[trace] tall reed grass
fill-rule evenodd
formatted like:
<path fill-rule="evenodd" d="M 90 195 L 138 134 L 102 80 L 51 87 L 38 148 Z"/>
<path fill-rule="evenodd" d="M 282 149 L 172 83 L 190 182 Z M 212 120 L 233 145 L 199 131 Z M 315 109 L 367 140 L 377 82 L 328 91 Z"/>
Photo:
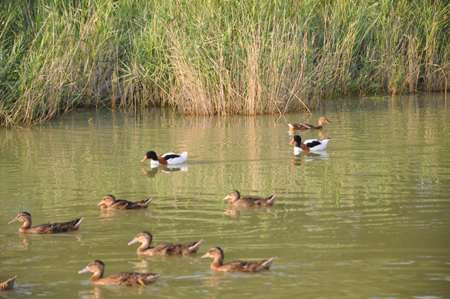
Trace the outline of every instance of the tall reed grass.
<path fill-rule="evenodd" d="M 298 109 L 310 109 L 320 104 L 320 99 L 336 95 L 386 93 L 394 94 L 423 91 L 445 91 L 449 89 L 450 62 L 450 5 L 446 1 L 372 0 L 307 0 L 303 1 L 233 0 L 228 1 L 176 0 L 159 1 L 151 0 L 91 0 L 83 1 L 61 0 L 5 0 L 0 2 L 0 123 L 5 126 L 46 120 L 75 107 L 123 107 L 132 111 L 141 107 L 169 105 L 181 113 L 204 115 L 283 113 Z"/>

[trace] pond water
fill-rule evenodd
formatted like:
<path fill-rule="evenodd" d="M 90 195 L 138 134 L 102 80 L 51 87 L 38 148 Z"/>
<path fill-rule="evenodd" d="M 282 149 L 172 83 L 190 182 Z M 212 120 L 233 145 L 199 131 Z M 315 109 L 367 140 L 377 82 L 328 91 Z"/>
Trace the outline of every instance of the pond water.
<path fill-rule="evenodd" d="M 188 117 L 176 115 L 168 110 L 154 109 L 128 115 L 118 111 L 80 111 L 48 123 L 24 129 L 0 130 L 0 220 L 0 281 L 18 275 L 13 291 L 0 291 L 0 297 L 12 298 L 34 296 L 84 298 L 135 297 L 146 295 L 165 298 L 450 298 L 450 111 L 444 94 L 418 96 L 357 98 L 328 101 L 311 115 L 304 113 L 269 116 Z M 89 284 L 90 273 L 76 273 L 97 258 L 106 264 L 105 275 L 123 271 L 149 272 L 163 274 L 158 282 L 147 286 L 125 287 L 94 286 Z M 199 253 L 180 257 L 136 256 L 137 245 L 126 244 L 145 229 L 154 235 L 153 245 L 165 242 L 186 243 L 204 238 Z M 254 261 L 278 256 L 270 270 L 253 274 L 212 272 L 209 267 L 213 259 L 200 259 L 201 255 L 217 245 L 225 251 L 225 262 L 236 260 Z M 322 115 L 332 121 L 320 131 L 300 132 L 302 138 L 331 138 L 326 152 L 294 154 L 287 123 L 305 122 L 315 124 Z M 21 223 L 6 224 L 24 210 L 32 215 L 33 225 L 67 221 L 85 215 L 80 231 L 53 235 L 25 235 L 17 233 Z M 265 196 L 277 193 L 275 206 L 225 212 L 229 208 L 223 199 L 231 189 L 238 189 L 242 195 Z M 183 168 L 152 167 L 140 161 L 149 149 L 157 153 L 189 151 L 188 162 Z M 97 205 L 107 193 L 133 202 L 154 196 L 149 210 L 101 212 Z"/>

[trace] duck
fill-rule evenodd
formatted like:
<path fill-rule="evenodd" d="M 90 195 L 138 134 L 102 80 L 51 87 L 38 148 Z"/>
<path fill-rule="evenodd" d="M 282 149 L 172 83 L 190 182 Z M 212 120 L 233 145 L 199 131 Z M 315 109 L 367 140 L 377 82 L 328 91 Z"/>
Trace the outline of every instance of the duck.
<path fill-rule="evenodd" d="M 13 289 L 15 280 L 17 277 L 16 275 L 15 277 L 8 279 L 4 281 L 0 281 L 0 291 Z"/>
<path fill-rule="evenodd" d="M 330 139 L 330 138 L 324 139 L 326 140 L 311 139 L 305 140 L 302 144 L 302 140 L 299 135 L 295 135 L 290 143 L 291 144 L 295 143 L 294 151 L 299 152 L 303 150 L 304 151 L 316 151 L 325 150 Z"/>
<path fill-rule="evenodd" d="M 147 255 L 151 256 L 158 255 L 186 255 L 190 254 L 195 253 L 200 249 L 200 245 L 203 241 L 203 239 L 184 244 L 163 243 L 151 248 L 150 246 L 153 237 L 151 233 L 147 231 L 142 231 L 131 241 L 127 244 L 130 245 L 139 242 L 143 244 L 137 249 L 137 254 Z"/>
<path fill-rule="evenodd" d="M 16 216 L 16 218 L 7 223 L 10 224 L 20 221 L 25 223 L 19 228 L 19 232 L 25 234 L 47 234 L 60 233 L 78 230 L 84 217 L 84 216 L 78 219 L 73 220 L 68 222 L 48 224 L 42 224 L 31 228 L 31 215 L 27 212 L 23 212 Z"/>
<path fill-rule="evenodd" d="M 269 259 L 255 262 L 235 261 L 230 262 L 226 264 L 223 264 L 224 257 L 223 250 L 219 247 L 213 247 L 205 254 L 200 258 L 215 258 L 210 267 L 213 271 L 236 272 L 258 272 L 264 270 L 269 269 L 271 265 L 276 257 L 273 257 Z"/>
<path fill-rule="evenodd" d="M 161 275 L 154 274 L 150 273 L 126 272 L 119 272 L 103 278 L 103 276 L 105 265 L 101 260 L 95 260 L 90 263 L 84 268 L 77 273 L 80 274 L 90 272 L 94 273 L 90 279 L 90 283 L 96 285 L 114 285 L 123 286 L 146 285 L 151 283 L 156 282 Z"/>
<path fill-rule="evenodd" d="M 240 193 L 236 190 L 231 190 L 229 193 L 223 200 L 232 199 L 228 202 L 228 206 L 235 206 L 256 207 L 260 207 L 273 205 L 277 194 L 272 195 L 266 198 L 248 197 L 240 198 Z"/>
<path fill-rule="evenodd" d="M 98 205 L 101 206 L 101 210 L 126 210 L 143 209 L 148 208 L 148 207 L 151 202 L 153 197 L 143 200 L 137 202 L 133 202 L 121 199 L 117 200 L 116 199 L 114 195 L 106 195 Z"/>
<path fill-rule="evenodd" d="M 291 124 L 289 123 L 288 125 L 291 130 L 299 130 L 318 129 L 322 129 L 323 123 L 332 123 L 325 117 L 321 117 L 318 122 L 318 126 L 316 127 L 312 125 L 308 124 Z"/>
<path fill-rule="evenodd" d="M 186 162 L 188 153 L 186 151 L 179 155 L 174 153 L 167 153 L 162 155 L 158 157 L 156 153 L 153 151 L 148 151 L 141 162 L 144 162 L 150 159 L 150 164 L 156 165 L 163 164 L 181 164 L 185 162 Z"/>

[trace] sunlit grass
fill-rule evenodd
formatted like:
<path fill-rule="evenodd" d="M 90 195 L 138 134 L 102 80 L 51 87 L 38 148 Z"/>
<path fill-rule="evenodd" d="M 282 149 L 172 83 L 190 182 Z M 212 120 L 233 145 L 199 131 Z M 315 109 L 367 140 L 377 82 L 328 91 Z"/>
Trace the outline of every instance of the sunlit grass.
<path fill-rule="evenodd" d="M 0 124 L 9 125 L 46 120 L 75 107 L 96 107 L 105 105 L 114 108 L 121 107 L 132 110 L 149 106 L 170 106 L 181 113 L 205 115 L 284 113 L 292 110 L 314 108 L 325 97 L 349 94 L 398 93 L 447 90 L 450 71 L 450 5 L 443 1 L 380 0 L 376 1 L 240 1 L 153 1 L 135 0 L 109 1 L 103 0 L 73 1 L 40 0 L 18 1 L 0 1 Z"/>

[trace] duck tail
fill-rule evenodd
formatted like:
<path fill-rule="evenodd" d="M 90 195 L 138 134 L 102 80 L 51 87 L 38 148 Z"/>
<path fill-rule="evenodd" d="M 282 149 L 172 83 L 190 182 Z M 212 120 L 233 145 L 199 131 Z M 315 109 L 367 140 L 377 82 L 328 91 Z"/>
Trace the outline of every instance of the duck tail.
<path fill-rule="evenodd" d="M 267 205 L 273 205 L 275 201 L 277 194 L 273 194 L 275 195 L 272 195 L 268 198 L 267 203 Z"/>
<path fill-rule="evenodd" d="M 141 206 L 146 207 L 148 207 L 150 204 L 153 198 L 154 197 L 151 197 L 147 199 L 142 201 Z"/>
<path fill-rule="evenodd" d="M 157 274 L 149 274 L 145 279 L 146 284 L 152 283 L 157 281 L 161 275 L 159 274 L 155 275 Z"/>
<path fill-rule="evenodd" d="M 196 242 L 197 243 L 189 247 L 189 251 L 192 252 L 197 252 L 199 250 L 201 243 L 205 240 L 203 239 L 200 240 Z"/>
<path fill-rule="evenodd" d="M 81 225 L 82 221 L 84 218 L 84 217 L 83 215 L 80 219 L 76 219 L 78 220 L 74 225 L 74 227 L 78 229 Z"/>
<path fill-rule="evenodd" d="M 294 129 L 294 126 L 290 123 L 288 123 L 288 125 L 290 129 Z"/>
<path fill-rule="evenodd" d="M 15 280 L 18 277 L 16 276 L 0 283 L 0 290 L 8 290 L 13 288 Z"/>
<path fill-rule="evenodd" d="M 183 152 L 180 156 L 184 158 L 184 160 L 186 160 L 188 155 L 188 152 L 184 151 L 186 152 Z"/>
<path fill-rule="evenodd" d="M 330 138 L 328 138 L 324 140 L 321 140 L 322 143 L 325 144 L 326 147 L 327 145 L 330 140 Z"/>
<path fill-rule="evenodd" d="M 263 261 L 262 267 L 266 268 L 264 269 L 269 269 L 276 257 L 273 257 L 268 260 L 264 262 Z"/>

